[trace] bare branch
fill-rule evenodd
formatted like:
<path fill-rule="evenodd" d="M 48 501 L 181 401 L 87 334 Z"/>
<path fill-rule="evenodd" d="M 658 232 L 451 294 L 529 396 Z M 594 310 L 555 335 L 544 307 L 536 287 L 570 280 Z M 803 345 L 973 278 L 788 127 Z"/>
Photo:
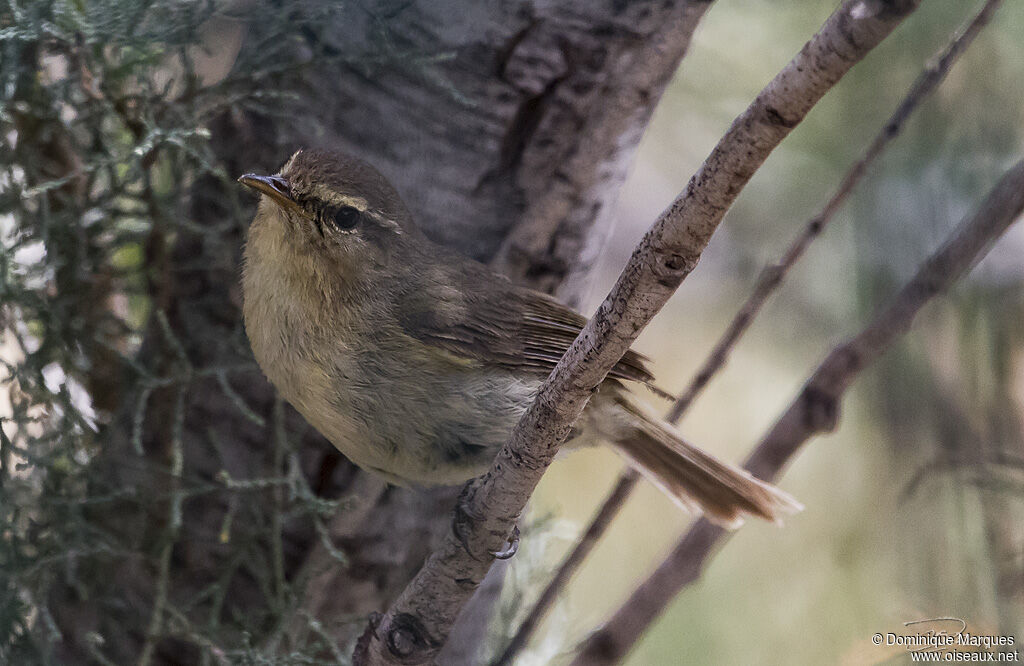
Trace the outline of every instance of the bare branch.
<path fill-rule="evenodd" d="M 944 48 L 933 56 L 894 112 L 860 158 L 845 175 L 839 186 L 821 210 L 807 222 L 803 231 L 792 243 L 778 262 L 764 270 L 750 295 L 737 312 L 703 364 L 674 403 L 666 419 L 675 425 L 727 361 L 732 350 L 749 328 L 767 300 L 782 284 L 785 277 L 813 241 L 819 236 L 871 166 L 901 132 L 907 120 L 920 104 L 943 81 L 955 62 L 989 21 L 1002 0 L 988 0 L 981 9 L 951 40 Z M 615 486 L 601 505 L 581 539 L 562 563 L 498 661 L 498 665 L 509 664 L 514 656 L 525 646 L 563 587 L 567 584 L 629 497 L 636 485 L 636 474 L 631 468 L 621 473 Z"/>
<path fill-rule="evenodd" d="M 917 312 L 934 297 L 943 293 L 974 265 L 1024 210 L 1024 163 L 1023 159 L 1006 173 L 974 214 L 962 222 L 947 241 L 921 265 L 915 275 L 886 307 L 858 334 L 832 351 L 811 376 L 800 393 L 746 461 L 745 468 L 761 479 L 773 480 L 804 443 L 817 434 L 834 430 L 838 422 L 841 398 L 861 372 L 889 349 L 893 343 L 908 331 Z M 633 594 L 605 626 L 586 640 L 573 666 L 589 666 L 617 663 L 680 590 L 698 578 L 711 553 L 727 534 L 723 530 L 701 518 L 687 533 L 661 565 Z"/>
<path fill-rule="evenodd" d="M 831 86 L 917 7 L 917 0 L 847 0 L 735 122 L 691 180 L 686 190 L 656 221 L 634 252 L 616 285 L 539 391 L 538 397 L 523 416 L 487 474 L 466 485 L 457 506 L 453 529 L 377 626 L 370 629 L 355 657 L 368 664 L 422 664 L 430 662 L 446 639 L 459 612 L 489 569 L 495 552 L 502 551 L 527 500 L 593 392 L 694 266 L 729 206 L 758 167 Z"/>

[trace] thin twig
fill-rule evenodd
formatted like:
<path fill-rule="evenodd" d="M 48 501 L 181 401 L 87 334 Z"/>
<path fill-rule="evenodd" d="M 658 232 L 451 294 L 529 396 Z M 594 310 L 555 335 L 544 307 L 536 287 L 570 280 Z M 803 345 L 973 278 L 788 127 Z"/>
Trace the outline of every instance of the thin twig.
<path fill-rule="evenodd" d="M 857 162 L 846 172 L 839 186 L 820 211 L 807 222 L 802 233 L 795 239 L 778 262 L 765 268 L 747 299 L 741 306 L 687 387 L 674 402 L 665 420 L 676 424 L 723 366 L 741 337 L 745 334 L 769 297 L 780 287 L 789 271 L 815 239 L 819 237 L 871 166 L 901 132 L 908 118 L 945 78 L 952 66 L 989 21 L 1002 0 L 989 0 L 966 26 L 956 33 L 948 44 L 931 58 L 906 95 Z M 620 475 L 615 487 L 598 510 L 584 537 L 564 560 L 495 666 L 511 664 L 514 657 L 525 646 L 563 587 L 567 584 L 629 497 L 636 484 L 634 470 L 626 469 Z M 623 492 L 619 490 L 628 482 L 628 488 Z"/>
<path fill-rule="evenodd" d="M 916 314 L 935 297 L 943 293 L 974 265 L 1024 210 L 1024 163 L 1022 159 L 1006 173 L 973 215 L 962 222 L 944 244 L 921 265 L 915 275 L 883 310 L 858 334 L 833 350 L 812 374 L 796 398 L 748 458 L 745 468 L 759 478 L 773 481 L 805 442 L 815 435 L 834 430 L 838 423 L 840 402 L 844 394 L 863 370 L 879 358 L 909 329 Z M 574 666 L 595 666 L 617 663 L 624 657 L 650 624 L 681 589 L 698 578 L 713 551 L 728 534 L 704 519 L 699 519 L 666 559 L 620 608 L 605 626 L 585 641 L 574 662 Z"/>
<path fill-rule="evenodd" d="M 155 596 L 144 644 L 140 653 L 138 666 L 147 666 L 152 660 L 157 641 L 161 637 L 164 624 L 164 614 L 169 592 L 171 557 L 181 529 L 183 496 L 181 492 L 181 479 L 184 467 L 183 425 L 185 416 L 187 385 L 183 385 L 177 392 L 171 426 L 171 465 L 170 474 L 171 496 L 169 503 L 169 518 L 160 555 Z"/>
<path fill-rule="evenodd" d="M 543 385 L 486 474 L 466 485 L 457 503 L 452 530 L 378 624 L 371 625 L 355 650 L 357 664 L 430 664 L 445 641 L 459 613 L 489 569 L 497 552 L 505 551 L 516 522 L 532 492 L 594 390 L 694 267 L 729 206 L 769 154 L 835 83 L 916 8 L 917 0 L 847 0 L 733 124 L 683 192 L 652 226 L 631 257 L 618 282 Z"/>

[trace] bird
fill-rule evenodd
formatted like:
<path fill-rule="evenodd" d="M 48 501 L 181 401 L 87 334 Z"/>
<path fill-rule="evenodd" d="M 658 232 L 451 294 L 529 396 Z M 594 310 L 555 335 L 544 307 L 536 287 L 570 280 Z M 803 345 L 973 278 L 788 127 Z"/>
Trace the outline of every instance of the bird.
<path fill-rule="evenodd" d="M 516 284 L 486 265 L 428 239 L 392 184 L 367 162 L 345 153 L 319 149 L 298 150 L 275 175 L 244 174 L 237 180 L 261 195 L 245 244 L 242 273 L 244 327 L 257 363 L 284 399 L 351 461 L 397 485 L 419 487 L 460 484 L 485 472 L 550 373 L 587 322 L 585 317 L 547 294 Z M 647 358 L 631 350 L 617 362 L 574 426 L 567 449 L 607 442 L 682 508 L 702 513 L 714 523 L 733 530 L 751 516 L 774 522 L 802 508 L 789 494 L 687 442 L 677 429 L 663 420 L 631 388 L 642 384 L 661 396 Z"/>

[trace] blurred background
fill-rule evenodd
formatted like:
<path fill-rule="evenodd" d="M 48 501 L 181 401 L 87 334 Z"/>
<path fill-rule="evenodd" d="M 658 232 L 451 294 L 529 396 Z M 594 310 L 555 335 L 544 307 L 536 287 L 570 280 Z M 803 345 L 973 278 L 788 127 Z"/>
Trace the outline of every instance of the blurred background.
<path fill-rule="evenodd" d="M 812 440 L 779 482 L 807 506 L 782 529 L 751 523 L 725 544 L 699 582 L 683 593 L 631 655 L 628 664 L 734 664 L 905 663 L 903 648 L 873 649 L 869 638 L 876 632 L 898 631 L 904 621 L 953 615 L 982 632 L 1024 635 L 1024 288 L 1024 228 L 1018 223 L 953 292 L 924 309 L 911 333 L 858 381 L 848 395 L 838 432 Z M 858 331 L 1020 155 L 1024 125 L 1024 5 L 1004 6 L 816 242 L 788 277 L 724 368 L 683 419 L 680 429 L 694 441 L 731 460 L 742 460 L 781 414 L 828 350 Z M 653 358 L 661 385 L 674 393 L 686 386 L 705 357 L 673 350 L 710 350 L 766 265 L 779 259 L 897 105 L 919 71 L 965 18 L 970 2 L 928 2 L 845 78 L 771 156 L 733 206 L 695 271 L 644 334 L 636 347 Z M 738 2 L 713 5 L 653 118 L 617 205 L 617 225 L 596 271 L 585 311 L 596 309 L 647 226 L 680 191 L 731 122 L 834 8 L 833 2 Z M 632 498 L 572 584 L 533 663 L 544 663 L 571 646 L 623 602 L 644 573 L 656 566 L 691 521 L 647 483 Z M 565 553 L 617 477 L 620 462 L 612 452 L 588 449 L 556 463 L 543 481 L 532 511 L 542 529 L 551 529 L 550 544 L 524 539 L 524 553 L 542 573 Z M 535 575 L 520 573 L 512 580 L 533 585 Z"/>
<path fill-rule="evenodd" d="M 84 652 L 100 654 L 112 634 L 96 616 L 137 613 L 134 599 L 52 618 L 48 607 L 102 585 L 101 565 L 130 552 L 148 553 L 126 578 L 194 565 L 199 557 L 169 546 L 178 530 L 172 501 L 168 532 L 148 533 L 138 543 L 110 537 L 90 513 L 132 494 L 91 476 L 107 423 L 124 424 L 123 451 L 151 451 L 146 398 L 169 387 L 154 369 L 186 372 L 172 363 L 146 362 L 147 344 L 177 350 L 178 317 L 163 321 L 160 285 L 171 241 L 205 222 L 187 193 L 198 181 L 223 187 L 218 229 L 236 240 L 247 224 L 251 203 L 232 189 L 235 167 L 218 161 L 217 140 L 228 136 L 218 118 L 255 110 L 272 119 L 294 101 L 282 88 L 294 72 L 274 62 L 278 41 L 333 25 L 342 34 L 386 4 L 354 41 L 384 45 L 360 62 L 341 61 L 370 82 L 392 46 L 386 26 L 396 3 L 301 3 L 302 12 L 257 26 L 239 21 L 255 4 L 157 4 L 166 24 L 132 33 L 132 2 L 49 3 L 44 19 L 11 1 L 0 4 L 3 146 L 0 203 L 3 359 L 0 581 L 0 655 L 13 663 L 60 663 L 60 654 L 42 646 L 70 622 L 87 627 Z M 807 507 L 782 529 L 751 523 L 726 542 L 696 585 L 682 593 L 629 657 L 627 664 L 903 664 L 905 651 L 874 648 L 869 638 L 919 619 L 955 615 L 977 633 L 1024 635 L 1024 228 L 1019 223 L 953 292 L 926 307 L 909 335 L 861 377 L 846 399 L 838 432 L 811 441 L 779 481 Z M 858 331 L 1023 152 L 1024 126 L 1024 4 L 1007 1 L 795 269 L 680 426 L 689 439 L 729 460 L 742 460 L 832 347 Z M 832 90 L 761 168 L 730 211 L 696 270 L 643 335 L 637 348 L 652 358 L 662 388 L 682 390 L 766 265 L 778 258 L 889 116 L 921 69 L 979 3 L 930 0 Z M 650 122 L 613 211 L 614 226 L 590 275 L 580 309 L 590 314 L 610 288 L 643 231 L 679 192 L 732 121 L 836 7 L 830 0 L 721 0 L 711 6 Z M 211 462 L 195 478 L 159 472 L 157 486 L 188 512 L 190 498 L 221 496 L 220 469 L 263 479 L 233 490 L 279 492 L 276 514 L 227 498 L 210 514 L 216 548 L 244 543 L 269 604 L 257 620 L 241 618 L 188 625 L 189 602 L 167 622 L 175 639 L 238 663 L 314 663 L 277 656 L 258 633 L 295 609 L 275 562 L 291 565 L 289 546 L 272 558 L 281 512 L 313 521 L 289 536 L 315 542 L 344 501 L 326 506 L 298 477 L 320 467 L 291 443 L 259 470 Z M 643 483 L 565 593 L 518 664 L 557 663 L 624 600 L 691 523 L 652 486 Z M 622 465 L 613 452 L 590 448 L 556 460 L 532 502 L 491 630 L 491 647 L 514 627 L 611 487 Z M 271 397 L 239 399 L 236 389 L 259 375 L 235 375 L 235 366 L 217 365 L 207 374 L 227 395 L 220 408 L 239 409 L 261 434 L 281 408 Z M 84 137 L 93 166 L 88 185 L 52 169 L 53 125 L 70 127 Z M 141 119 L 103 97 L 115 76 L 134 77 L 133 68 L 145 68 L 139 100 L 173 99 Z M 111 331 L 77 310 L 100 289 L 118 314 L 115 344 L 95 344 L 81 332 Z M 457 98 L 460 84 L 440 76 L 447 54 L 409 50 L 400 61 Z M 236 298 L 237 253 L 204 239 L 202 253 L 216 247 L 225 302 Z M 125 390 L 108 392 L 103 363 L 137 372 L 127 409 L 108 415 Z M 120 49 L 104 80 L 74 57 L 76 42 L 102 55 L 108 38 Z M 248 363 L 242 331 L 228 312 L 221 362 Z M 29 125 L 39 99 L 18 93 L 27 71 L 46 90 L 48 115 Z M 52 193 L 80 196 L 79 187 L 105 193 L 72 210 L 50 210 Z M 195 595 L 197 608 L 234 593 L 214 574 Z M 184 408 L 154 416 L 159 431 L 180 437 Z M 73 45 L 61 56 L 24 55 L 32 42 Z M 415 150 L 396 141 L 395 161 L 416 170 Z M 287 125 L 312 122 L 321 108 L 307 99 L 300 105 L 310 117 L 286 118 Z M 288 419 L 287 436 L 307 437 L 302 425 Z M 288 140 L 274 136 L 274 144 L 283 161 Z M 172 230 L 165 239 L 150 233 L 155 224 Z M 348 623 L 360 628 L 365 616 L 353 611 Z M 206 378 L 201 363 L 187 371 Z"/>

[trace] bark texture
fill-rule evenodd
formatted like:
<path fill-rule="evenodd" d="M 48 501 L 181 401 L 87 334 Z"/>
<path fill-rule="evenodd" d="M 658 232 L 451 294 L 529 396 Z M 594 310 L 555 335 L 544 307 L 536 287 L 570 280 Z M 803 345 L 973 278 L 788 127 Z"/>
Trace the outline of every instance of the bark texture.
<path fill-rule="evenodd" d="M 541 477 L 595 389 L 693 268 L 725 213 L 748 180 L 778 144 L 834 84 L 918 6 L 915 1 L 875 2 L 852 0 L 843 4 L 794 58 L 759 95 L 722 138 L 680 197 L 661 215 L 638 246 L 614 288 L 539 391 L 537 399 L 518 424 L 487 474 L 468 484 L 460 498 L 456 522 L 446 538 L 355 654 L 369 664 L 429 664 L 447 637 L 461 609 L 485 575 L 497 553 L 505 550 L 515 523 Z"/>
<path fill-rule="evenodd" d="M 81 587 L 68 586 L 50 601 L 63 637 L 60 656 L 64 663 L 86 663 L 95 651 L 88 632 L 104 636 L 103 653 L 117 663 L 133 662 L 142 652 L 149 663 L 194 663 L 198 649 L 187 635 L 174 638 L 175 619 L 162 616 L 162 595 L 197 613 L 192 622 L 216 622 L 265 603 L 268 596 L 295 618 L 315 617 L 340 642 L 362 629 L 350 620 L 388 607 L 448 528 L 455 489 L 426 491 L 386 488 L 351 466 L 289 409 L 276 411 L 273 391 L 252 365 L 240 326 L 237 279 L 241 242 L 252 211 L 230 182 L 209 178 L 197 183 L 182 215 L 216 234 L 178 230 L 175 236 L 155 231 L 146 257 L 154 267 L 155 317 L 140 354 L 190 378 L 188 388 L 162 387 L 143 397 L 146 420 L 138 424 L 137 396 L 128 396 L 108 432 L 104 455 L 110 467 L 109 490 L 139 486 L 176 497 L 167 514 L 151 515 L 132 502 L 112 503 L 96 510 L 93 518 L 131 543 L 154 544 L 170 534 L 177 539 L 159 545 L 161 572 L 115 558 L 81 577 L 122 588 L 123 607 L 100 608 Z M 214 148 L 229 174 L 276 170 L 295 148 L 312 146 L 344 149 L 371 161 L 396 184 L 428 235 L 483 261 L 495 261 L 515 279 L 552 292 L 585 255 L 585 239 L 604 221 L 607 199 L 617 190 L 644 127 L 709 1 L 633 2 L 573 2 L 542 5 L 526 1 L 477 3 L 447 1 L 403 3 L 389 14 L 354 10 L 325 33 L 338 36 L 335 44 L 296 34 L 296 72 L 288 83 L 300 94 L 297 102 L 274 113 L 231 112 L 210 125 Z M 179 496 L 182 481 L 215 483 L 225 470 L 233 480 L 281 476 L 289 465 L 323 496 L 348 498 L 351 505 L 320 534 L 300 517 L 275 526 L 276 537 L 238 549 L 246 531 L 236 522 L 231 542 L 223 543 L 225 519 L 237 509 L 222 495 Z M 309 594 L 293 600 L 257 586 L 245 568 L 265 555 L 282 580 L 305 581 Z M 297 620 L 269 627 L 252 642 L 282 651 L 302 642 L 317 625 Z M 210 571 L 236 557 L 224 597 L 210 601 Z M 299 457 L 286 461 L 274 441 L 277 428 L 302 441 Z M 246 495 L 255 507 L 278 501 L 284 489 Z M 203 375 L 204 367 L 241 367 L 227 377 Z M 339 65 L 324 72 L 317 59 L 340 54 Z M 152 618 L 145 633 L 136 630 L 139 615 Z M 343 551 L 350 565 L 337 564 L 334 550 Z M 144 456 L 138 463 L 133 448 L 139 443 Z M 256 419 L 239 413 L 242 402 Z"/>

